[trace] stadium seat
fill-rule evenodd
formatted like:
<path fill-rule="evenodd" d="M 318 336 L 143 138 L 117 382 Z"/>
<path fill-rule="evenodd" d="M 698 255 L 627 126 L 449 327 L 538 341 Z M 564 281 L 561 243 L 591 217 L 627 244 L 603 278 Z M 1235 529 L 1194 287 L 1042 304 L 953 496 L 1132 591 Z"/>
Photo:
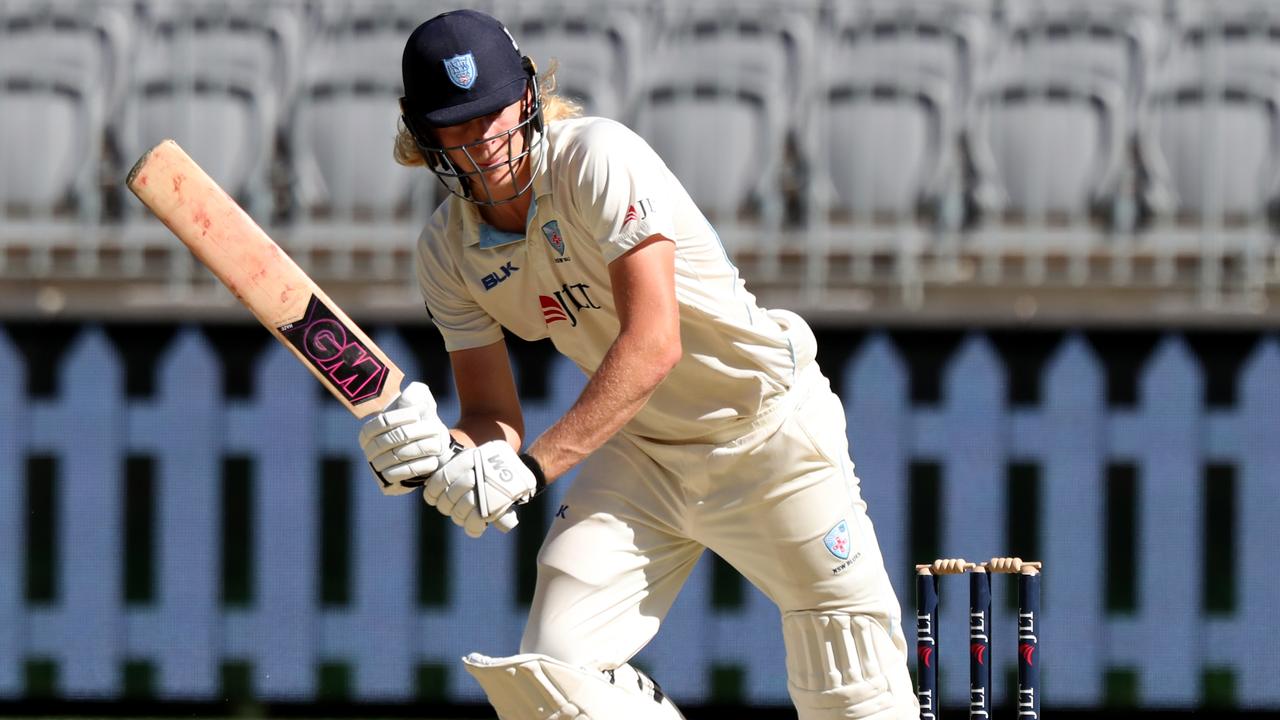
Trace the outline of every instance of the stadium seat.
<path fill-rule="evenodd" d="M 831 29 L 820 34 L 820 55 L 828 60 L 817 70 L 823 130 L 809 135 L 817 144 L 805 153 L 814 160 L 817 178 L 830 177 L 834 196 L 819 192 L 819 199 L 830 198 L 835 220 L 847 218 L 857 224 L 878 220 L 877 224 L 914 222 L 916 209 L 926 209 L 945 225 L 957 225 L 963 220 L 961 191 L 969 105 L 991 44 L 991 3 L 983 0 L 863 0 L 835 5 Z"/>
<path fill-rule="evenodd" d="M 447 194 L 426 169 L 403 167 L 395 163 L 392 152 L 399 118 L 399 99 L 403 94 L 400 62 L 406 38 L 420 23 L 449 8 L 441 3 L 346 0 L 322 3 L 313 18 L 312 41 L 305 50 L 304 69 L 296 111 L 289 125 L 293 153 L 297 210 L 289 242 L 305 257 L 329 256 L 338 272 L 348 272 L 356 255 L 373 255 L 379 273 L 393 273 L 397 268 L 387 250 L 410 249 L 416 229 Z"/>
<path fill-rule="evenodd" d="M 645 4 L 616 0 L 603 3 L 586 0 L 544 0 L 540 2 L 517 2 L 502 6 L 497 11 L 517 40 L 523 52 L 531 57 L 541 72 L 556 64 L 557 92 L 582 104 L 585 114 L 612 118 L 625 122 L 630 120 L 635 91 L 643 50 L 652 44 L 644 39 L 652 36 L 652 20 Z"/>
<path fill-rule="evenodd" d="M 952 86 L 947 90 L 957 108 L 965 108 L 994 43 L 991 2 L 987 0 L 861 0 L 856 2 L 838 3 L 833 7 L 833 19 L 825 38 L 831 50 L 822 54 L 833 60 L 822 64 L 822 69 L 837 79 L 862 77 L 874 80 L 905 77 L 911 87 L 921 78 L 931 82 L 942 80 Z"/>
<path fill-rule="evenodd" d="M 130 5 L 123 0 L 6 0 L 0 3 L 0 32 L 4 36 L 0 46 L 0 63 L 15 75 L 47 68 L 64 78 L 76 72 L 85 78 L 84 82 L 99 99 L 105 116 L 109 118 L 116 110 L 125 90 L 128 76 L 127 65 L 134 36 Z"/>
<path fill-rule="evenodd" d="M 54 246 L 74 250 L 78 257 L 77 272 L 93 273 L 96 262 L 98 231 L 103 211 L 101 179 L 107 121 L 115 101 L 130 36 L 125 7 L 119 3 L 23 0 L 0 3 L 0 137 L 6 138 L 0 153 L 0 246 L 0 264 L 4 263 L 8 247 L 18 247 L 29 260 L 28 271 L 41 275 L 51 272 Z"/>
<path fill-rule="evenodd" d="M 874 279 L 875 268 L 886 265 L 882 260 L 892 258 L 886 267 L 904 286 L 917 284 L 917 257 L 942 233 L 959 228 L 961 207 L 947 203 L 959 200 L 952 149 L 954 141 L 953 84 L 917 78 L 914 88 L 905 77 L 889 80 L 851 79 L 829 86 L 814 113 L 812 138 L 818 151 L 813 156 L 810 202 L 814 211 L 805 234 L 807 284 L 812 288 L 851 282 L 858 286 Z"/>
<path fill-rule="evenodd" d="M 783 208 L 783 167 L 786 148 L 794 126 L 805 123 L 807 90 L 813 79 L 808 54 L 816 19 L 809 5 L 764 2 L 755 3 L 672 5 L 664 13 L 662 41 L 646 68 L 634 126 L 650 142 L 715 225 L 732 252 L 764 245 L 779 229 Z"/>
<path fill-rule="evenodd" d="M 1084 76 L 1096 78 L 1121 89 L 1124 105 L 1124 140 L 1130 160 L 1122 169 L 1124 176 L 1116 185 L 1125 195 L 1116 199 L 1115 225 L 1120 229 L 1131 228 L 1139 222 L 1139 209 L 1144 206 L 1160 206 L 1163 202 L 1162 182 L 1153 169 L 1151 141 L 1143 129 L 1147 95 L 1154 75 L 1165 61 L 1169 47 L 1169 30 L 1163 0 L 1077 0 L 1069 3 L 1030 1 L 1005 4 L 1006 41 L 992 62 L 1003 70 L 1017 68 L 1047 76 L 1061 75 L 1068 78 Z"/>
<path fill-rule="evenodd" d="M 1131 108 L 1139 104 L 1165 42 L 1161 17 L 1152 15 L 1147 3 L 1094 0 L 1068 3 L 1015 3 L 1008 19 L 1008 44 L 998 60 L 1003 64 L 1017 64 L 1045 74 L 1056 72 L 1096 75 L 1118 85 L 1125 91 Z"/>
<path fill-rule="evenodd" d="M 1274 3 L 1269 0 L 1168 0 L 1168 10 L 1170 17 L 1179 28 L 1193 27 L 1217 20 L 1255 18 L 1274 14 L 1277 10 Z"/>
<path fill-rule="evenodd" d="M 1203 74 L 1219 73 L 1225 76 L 1262 75 L 1274 80 L 1280 79 L 1280 6 L 1272 3 L 1234 2 L 1189 5 L 1179 17 L 1175 61 L 1171 62 L 1167 74 L 1173 78 L 1196 72 Z"/>
<path fill-rule="evenodd" d="M 1056 73 L 1047 78 L 1029 72 L 997 80 L 980 93 L 975 129 L 976 159 L 982 175 L 995 189 L 994 215 L 1008 221 L 1055 226 L 1077 226 L 1087 223 L 1091 214 L 1113 201 L 1117 180 L 1124 166 L 1125 105 L 1121 88 L 1100 78 L 1087 76 L 1074 78 Z"/>
<path fill-rule="evenodd" d="M 881 224 L 913 221 L 918 209 L 941 198 L 948 171 L 952 169 L 950 146 L 954 113 L 950 85 L 938 82 L 931 84 L 918 82 L 913 89 L 903 77 L 888 81 L 850 81 L 829 87 L 817 142 L 824 149 L 822 166 L 830 183 L 828 207 L 834 220 Z"/>
<path fill-rule="evenodd" d="M 276 154 L 276 132 L 282 114 L 290 101 L 297 61 L 301 15 L 299 0 L 184 2 L 147 4 L 144 26 L 145 37 L 139 44 L 136 72 L 126 106 L 122 136 L 126 157 L 135 158 L 164 137 L 172 137 L 252 214 L 265 221 L 273 213 L 271 173 Z"/>
<path fill-rule="evenodd" d="M 8 68 L 0 68 L 0 124 L 0 130 L 5 138 L 20 138 L 22 142 L 6 143 L 0 154 L 0 189 L 9 215 L 31 217 L 65 210 L 76 190 L 89 190 L 80 179 L 85 157 L 100 128 L 94 121 L 94 104 L 77 78 L 57 78 L 53 72 L 16 75 Z"/>
<path fill-rule="evenodd" d="M 1176 220 L 1198 226 L 1207 221 L 1228 226 L 1244 226 L 1261 220 L 1280 190 L 1280 93 L 1274 84 L 1255 77 L 1234 76 L 1217 83 L 1196 75 L 1159 90 L 1153 99 L 1152 130 L 1176 196 Z"/>

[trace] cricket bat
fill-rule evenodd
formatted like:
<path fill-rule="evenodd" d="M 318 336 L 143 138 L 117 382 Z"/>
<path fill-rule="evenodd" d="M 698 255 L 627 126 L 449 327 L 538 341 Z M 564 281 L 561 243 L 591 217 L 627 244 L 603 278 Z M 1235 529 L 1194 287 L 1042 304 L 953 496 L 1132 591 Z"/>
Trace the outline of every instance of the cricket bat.
<path fill-rule="evenodd" d="M 143 155 L 129 173 L 127 186 L 257 318 L 278 340 L 288 347 L 322 384 L 359 419 L 383 409 L 398 396 L 404 373 L 318 286 L 205 171 L 173 141 L 166 139 Z"/>
<path fill-rule="evenodd" d="M 139 158 L 127 177 L 127 186 L 253 314 L 265 328 L 284 344 L 338 400 L 359 419 L 382 410 L 397 398 L 405 375 L 393 362 L 196 162 L 172 140 L 164 140 Z M 504 531 L 515 525 L 515 513 L 509 513 L 496 523 Z"/>

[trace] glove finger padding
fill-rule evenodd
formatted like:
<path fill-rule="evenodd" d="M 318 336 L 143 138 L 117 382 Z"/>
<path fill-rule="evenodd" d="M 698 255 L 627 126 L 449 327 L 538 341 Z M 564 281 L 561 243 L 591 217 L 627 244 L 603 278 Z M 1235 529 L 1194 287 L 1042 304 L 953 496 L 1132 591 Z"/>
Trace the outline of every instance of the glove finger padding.
<path fill-rule="evenodd" d="M 482 536 L 485 531 L 489 527 L 489 523 L 485 522 L 477 513 L 473 513 L 466 521 L 463 525 L 464 531 L 469 537 L 478 538 Z"/>
<path fill-rule="evenodd" d="M 413 422 L 393 428 L 382 434 L 374 437 L 361 446 L 368 455 L 380 455 L 417 441 L 440 438 L 442 424 L 437 418 L 426 420 L 415 418 Z"/>
<path fill-rule="evenodd" d="M 467 451 L 445 466 L 452 469 L 455 463 L 461 460 L 465 464 L 455 470 L 462 471 L 456 474 L 450 473 L 446 478 L 448 483 L 444 493 L 438 498 L 437 507 L 442 513 L 453 516 L 455 512 L 454 507 L 464 501 L 470 502 L 471 507 L 475 508 L 474 493 L 476 485 L 473 468 L 466 466 L 473 451 Z"/>
<path fill-rule="evenodd" d="M 423 486 L 426 477 L 440 469 L 443 456 L 449 455 L 450 433 L 436 413 L 437 406 L 428 388 L 420 382 L 413 382 L 385 410 L 366 421 L 359 433 L 360 444 L 384 494 L 401 495 Z"/>
<path fill-rule="evenodd" d="M 483 524 L 483 519 L 476 511 L 474 497 L 474 493 L 467 493 L 456 502 L 451 509 L 450 516 L 453 522 L 460 527 L 468 528 L 476 522 Z"/>
<path fill-rule="evenodd" d="M 382 472 L 396 465 L 419 459 L 427 458 L 438 460 L 441 456 L 446 455 L 445 449 L 448 445 L 448 439 L 444 436 L 422 440 L 412 441 L 370 459 L 370 463 L 377 471 Z"/>
<path fill-rule="evenodd" d="M 417 489 L 417 486 L 411 483 L 406 483 L 394 481 L 387 478 L 384 474 L 379 472 L 370 463 L 370 469 L 376 481 L 378 481 L 381 492 L 385 495 L 390 496 L 398 496 L 410 493 Z"/>
<path fill-rule="evenodd" d="M 428 479 L 424 492 L 424 501 L 436 507 L 438 511 L 447 516 L 456 524 L 462 527 L 468 536 L 475 538 L 480 537 L 489 525 L 475 509 L 474 481 L 463 478 L 451 485 L 444 477 L 444 472 L 439 472 Z M 515 522 L 506 523 L 507 529 L 514 527 Z"/>
<path fill-rule="evenodd" d="M 359 436 L 359 442 L 363 448 L 368 448 L 375 439 L 397 428 L 417 422 L 423 417 L 423 410 L 416 407 L 408 407 L 396 408 L 392 405 L 386 410 L 375 415 L 362 425 Z M 434 411 L 434 402 L 429 410 Z"/>
<path fill-rule="evenodd" d="M 449 485 L 448 480 L 443 472 L 438 472 L 429 476 L 424 487 L 424 501 L 434 507 L 438 507 L 438 502 L 445 492 Z"/>
<path fill-rule="evenodd" d="M 422 486 L 427 480 L 432 475 L 440 468 L 441 463 L 438 457 L 433 456 L 391 466 L 379 474 L 387 482 L 394 484 L 405 485 L 415 488 Z"/>

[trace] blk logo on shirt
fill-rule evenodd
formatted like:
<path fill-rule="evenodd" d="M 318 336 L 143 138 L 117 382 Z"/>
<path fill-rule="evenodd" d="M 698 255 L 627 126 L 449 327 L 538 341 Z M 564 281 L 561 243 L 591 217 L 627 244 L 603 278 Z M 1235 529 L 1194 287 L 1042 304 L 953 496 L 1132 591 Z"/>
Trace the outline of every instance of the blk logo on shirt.
<path fill-rule="evenodd" d="M 544 318 L 547 325 L 562 321 L 569 321 L 571 327 L 576 327 L 578 323 L 578 315 L 589 309 L 602 309 L 592 299 L 589 293 L 590 286 L 583 283 L 569 284 L 565 282 L 560 290 L 556 291 L 550 295 L 540 295 L 539 299 Z"/>
<path fill-rule="evenodd" d="M 481 282 L 486 292 L 496 287 L 520 269 L 509 261 L 502 266 L 498 271 L 490 273 L 482 277 Z"/>

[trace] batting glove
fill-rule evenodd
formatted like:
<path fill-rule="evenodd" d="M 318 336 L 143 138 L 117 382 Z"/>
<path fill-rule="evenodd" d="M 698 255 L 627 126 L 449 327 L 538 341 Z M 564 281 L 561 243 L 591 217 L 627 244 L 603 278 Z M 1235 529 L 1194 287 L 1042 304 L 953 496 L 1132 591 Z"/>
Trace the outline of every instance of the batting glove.
<path fill-rule="evenodd" d="M 452 439 L 448 429 L 437 415 L 437 405 L 425 383 L 413 382 L 384 410 L 366 421 L 360 430 L 359 442 L 384 495 L 402 495 L 421 487 L 428 476 L 437 471 L 459 448 Z"/>
<path fill-rule="evenodd" d="M 509 443 L 494 439 L 475 448 L 463 450 L 426 481 L 424 499 L 463 528 L 470 537 L 480 537 L 490 523 L 496 523 L 505 530 L 516 525 L 515 506 L 526 503 L 546 487 L 545 477 L 536 461 L 530 455 L 519 455 Z"/>

